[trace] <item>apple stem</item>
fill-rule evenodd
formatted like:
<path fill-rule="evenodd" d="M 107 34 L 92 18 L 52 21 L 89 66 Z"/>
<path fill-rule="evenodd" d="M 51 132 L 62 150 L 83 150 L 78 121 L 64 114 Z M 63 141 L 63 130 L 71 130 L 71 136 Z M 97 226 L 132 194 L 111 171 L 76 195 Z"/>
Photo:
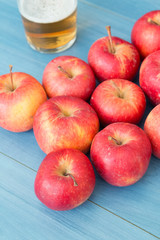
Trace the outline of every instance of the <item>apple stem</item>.
<path fill-rule="evenodd" d="M 150 18 L 148 18 L 148 22 L 156 25 L 160 25 L 160 24 L 159 24 Z"/>
<path fill-rule="evenodd" d="M 58 69 L 62 72 L 66 74 L 69 78 L 73 78 L 71 77 L 73 76 L 64 69 L 60 66 L 58 66 Z"/>
<path fill-rule="evenodd" d="M 78 186 L 78 185 L 73 175 L 69 173 L 65 173 L 64 176 L 70 176 L 72 179 L 74 183 L 74 186 Z"/>
<path fill-rule="evenodd" d="M 13 77 L 12 70 L 13 66 L 11 65 L 9 65 L 10 71 L 10 76 L 11 80 L 12 92 L 14 90 L 13 81 Z"/>
<path fill-rule="evenodd" d="M 113 137 L 112 136 L 108 136 L 108 140 L 110 141 L 113 140 L 117 145 L 121 145 L 122 143 L 123 142 L 119 141 Z"/>
<path fill-rule="evenodd" d="M 110 26 L 106 26 L 107 32 L 108 32 L 109 40 L 109 45 L 111 53 L 115 54 L 113 53 L 115 53 L 115 49 L 113 43 L 111 33 L 111 27 Z"/>
<path fill-rule="evenodd" d="M 115 82 L 111 80 L 113 86 L 117 89 L 119 97 L 122 98 L 123 98 L 122 94 L 119 87 L 117 86 Z"/>

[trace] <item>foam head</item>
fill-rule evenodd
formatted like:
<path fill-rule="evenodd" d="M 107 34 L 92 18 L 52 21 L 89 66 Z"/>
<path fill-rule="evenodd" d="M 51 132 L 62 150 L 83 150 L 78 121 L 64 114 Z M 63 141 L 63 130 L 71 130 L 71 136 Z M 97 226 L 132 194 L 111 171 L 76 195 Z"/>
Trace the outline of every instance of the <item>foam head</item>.
<path fill-rule="evenodd" d="M 56 22 L 64 19 L 73 13 L 77 6 L 77 0 L 26 0 L 22 0 L 21 2 L 20 0 L 19 8 L 21 15 L 31 21 L 39 23 L 43 23 Z"/>

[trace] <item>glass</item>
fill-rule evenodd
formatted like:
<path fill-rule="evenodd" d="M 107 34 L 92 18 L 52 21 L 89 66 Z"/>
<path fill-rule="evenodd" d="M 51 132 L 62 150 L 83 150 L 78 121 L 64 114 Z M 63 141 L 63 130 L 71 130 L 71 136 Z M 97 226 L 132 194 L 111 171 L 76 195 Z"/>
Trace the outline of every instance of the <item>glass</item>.
<path fill-rule="evenodd" d="M 68 49 L 75 42 L 77 29 L 76 23 L 77 19 L 77 0 L 17 0 L 19 9 L 22 19 L 24 26 L 27 41 L 32 48 L 41 52 L 48 53 L 54 53 L 62 51 Z"/>

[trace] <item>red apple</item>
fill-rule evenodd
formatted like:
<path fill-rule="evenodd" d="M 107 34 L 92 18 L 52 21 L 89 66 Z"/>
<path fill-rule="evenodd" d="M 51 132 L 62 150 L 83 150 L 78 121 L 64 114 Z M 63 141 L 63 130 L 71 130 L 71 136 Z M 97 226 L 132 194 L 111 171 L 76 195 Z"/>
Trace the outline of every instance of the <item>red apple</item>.
<path fill-rule="evenodd" d="M 143 92 L 139 86 L 134 83 L 127 80 L 121 79 L 110 79 L 112 80 L 107 80 L 99 84 L 92 94 L 91 99 L 90 101 L 91 105 L 97 113 L 101 123 L 104 126 L 114 122 L 126 122 L 135 123 L 135 124 L 139 123 L 144 113 L 146 105 L 146 101 L 145 96 Z"/>
<path fill-rule="evenodd" d="M 131 40 L 132 42 L 138 50 L 143 60 L 143 58 L 144 58 L 153 52 L 160 50 L 160 10 L 154 10 L 156 11 L 151 11 L 147 13 L 138 19 L 135 23 L 132 30 L 131 35 Z"/>
<path fill-rule="evenodd" d="M 0 78 L 0 127 L 1 127 L 10 131 L 17 132 L 23 132 L 32 129 L 33 123 L 33 118 L 36 111 L 41 104 L 47 100 L 47 96 L 42 86 L 35 78 L 28 74 L 21 72 L 16 72 L 12 73 L 12 67 L 11 65 L 10 74 L 1 75 Z"/>
<path fill-rule="evenodd" d="M 88 100 L 94 89 L 96 85 L 96 82 L 94 74 L 92 70 L 88 64 L 82 60 L 76 57 L 70 56 L 59 56 L 54 59 L 48 63 L 44 71 L 43 76 L 43 85 L 46 91 L 48 96 L 51 97 L 65 95 L 73 96 L 82 98 L 84 100 Z"/>
<path fill-rule="evenodd" d="M 136 48 L 130 43 L 124 40 L 117 37 L 111 37 L 110 30 L 108 26 L 108 31 L 109 37 L 104 37 L 99 39 L 95 42 L 94 42 L 89 51 L 88 56 L 88 61 L 94 72 L 99 81 L 101 82 L 108 79 L 120 78 L 122 79 L 133 80 L 139 68 L 140 62 L 140 57 L 138 52 Z"/>
<path fill-rule="evenodd" d="M 95 186 L 95 176 L 94 171 L 89 159 L 81 152 L 77 150 L 73 149 L 63 149 L 56 152 L 52 152 L 48 154 L 42 162 L 38 170 L 35 181 L 35 193 L 39 200 L 49 208 L 60 211 L 65 210 L 69 210 L 75 208 L 83 203 L 89 198 L 93 191 Z"/>
<path fill-rule="evenodd" d="M 117 186 L 126 186 L 131 185 L 135 183 L 140 180 L 147 170 L 150 161 L 151 153 L 151 144 L 148 137 L 142 129 L 135 125 L 130 123 L 124 123 L 121 122 L 117 123 L 113 123 L 109 125 L 98 133 L 95 137 L 92 143 L 91 148 L 91 158 L 95 167 L 97 171 L 104 180 L 110 184 Z"/>
<path fill-rule="evenodd" d="M 99 129 L 99 120 L 97 115 L 93 109 L 88 103 L 81 99 L 77 97 L 65 96 L 57 96 L 50 99 L 40 106 L 35 115 L 34 119 L 33 128 L 36 139 L 41 149 L 46 153 L 59 150 L 65 148 L 72 148 L 77 149 L 85 153 L 89 151 L 92 140 L 95 135 Z"/>
<path fill-rule="evenodd" d="M 147 96 L 153 105 L 156 105 L 160 103 L 160 51 L 156 51 L 158 52 L 155 52 L 146 57 L 142 63 L 140 69 L 139 79 L 139 83 L 144 92 Z"/>
<path fill-rule="evenodd" d="M 157 157 L 158 158 L 160 158 L 160 104 L 159 104 L 151 110 L 151 111 L 148 115 L 145 121 L 144 126 L 144 130 L 148 136 L 151 142 L 153 155 Z"/>

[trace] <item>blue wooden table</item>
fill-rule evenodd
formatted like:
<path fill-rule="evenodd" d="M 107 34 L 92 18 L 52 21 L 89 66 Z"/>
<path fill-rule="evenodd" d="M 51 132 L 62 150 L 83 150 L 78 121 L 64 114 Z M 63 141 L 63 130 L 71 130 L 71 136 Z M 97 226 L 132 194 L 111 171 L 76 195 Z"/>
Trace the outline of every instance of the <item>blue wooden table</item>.
<path fill-rule="evenodd" d="M 153 240 L 160 239 L 160 160 L 152 157 L 148 171 L 140 181 L 132 186 L 123 188 L 114 187 L 108 184 L 96 174 L 96 186 L 94 191 L 90 198 L 82 205 L 72 210 L 64 212 L 57 212 L 49 209 L 42 204 L 36 197 L 34 193 L 34 180 L 39 166 L 45 155 L 40 149 L 36 141 L 32 130 L 24 133 L 13 133 L 0 128 L 0 240 L 59 240 L 70 239 L 77 240 L 84 239 L 107 240 Z M 131 30 L 135 21 L 146 12 L 160 8 L 160 4 L 159 0 L 143 0 L 139 1 L 135 0 L 79 0 L 78 7 L 78 34 L 76 43 L 69 49 L 63 53 L 55 54 L 42 54 L 35 51 L 30 48 L 26 41 L 23 27 L 17 7 L 16 0 L 0 0 L 0 75 L 4 74 L 9 72 L 9 64 L 13 65 L 13 70 L 18 71 L 25 72 L 32 75 L 42 83 L 42 74 L 47 63 L 55 57 L 62 55 L 72 55 L 80 58 L 87 62 L 87 57 L 89 49 L 94 41 L 106 35 L 105 25 L 111 25 L 112 29 L 112 34 L 128 41 L 130 41 Z M 142 128 L 146 116 L 152 107 L 149 106 L 140 125 Z M 138 81 L 138 76 L 135 82 Z"/>

